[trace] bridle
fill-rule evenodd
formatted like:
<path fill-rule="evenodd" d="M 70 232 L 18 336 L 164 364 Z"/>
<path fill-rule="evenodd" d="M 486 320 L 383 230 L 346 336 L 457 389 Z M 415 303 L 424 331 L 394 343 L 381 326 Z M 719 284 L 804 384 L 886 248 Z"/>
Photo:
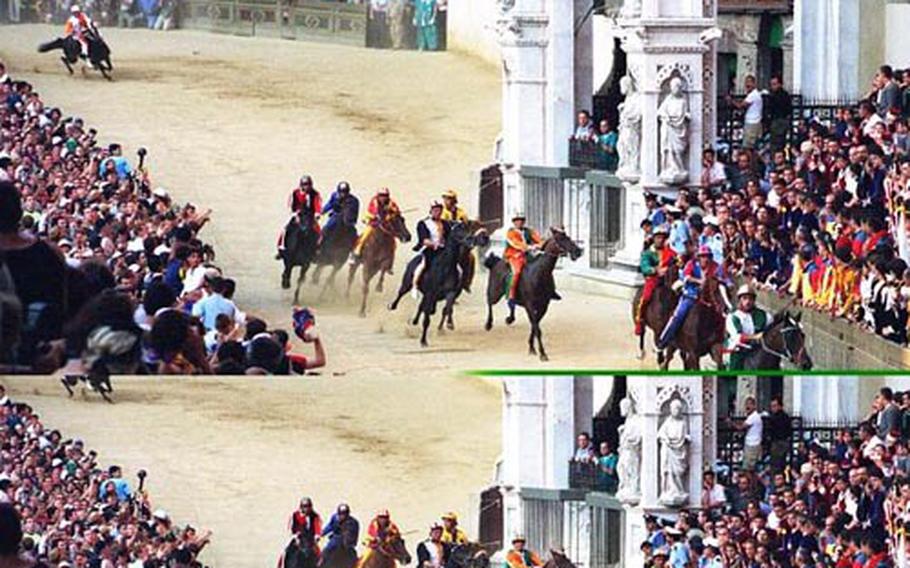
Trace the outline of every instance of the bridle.
<path fill-rule="evenodd" d="M 762 335 L 760 342 L 760 346 L 763 351 L 780 358 L 785 359 L 795 364 L 805 355 L 805 341 L 799 349 L 793 354 L 787 339 L 787 334 L 801 331 L 800 325 L 788 325 L 779 331 L 783 344 L 783 352 L 769 346 L 766 340 L 767 335 Z M 787 321 L 793 321 L 788 319 Z"/>

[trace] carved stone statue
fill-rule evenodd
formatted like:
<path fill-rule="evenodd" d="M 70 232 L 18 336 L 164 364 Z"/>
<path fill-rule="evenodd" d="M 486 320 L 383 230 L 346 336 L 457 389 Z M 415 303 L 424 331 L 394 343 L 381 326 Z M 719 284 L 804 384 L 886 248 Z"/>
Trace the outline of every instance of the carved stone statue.
<path fill-rule="evenodd" d="M 660 450 L 660 492 L 659 499 L 660 503 L 669 506 L 679 506 L 685 504 L 688 498 L 687 484 L 689 463 L 688 451 L 691 440 L 688 429 L 688 422 L 683 413 L 683 402 L 678 399 L 672 399 L 669 404 L 669 414 L 665 419 L 658 431 L 658 439 Z"/>
<path fill-rule="evenodd" d="M 642 4 L 642 0 L 624 0 L 620 13 L 620 18 L 637 18 L 641 16 Z"/>
<path fill-rule="evenodd" d="M 663 182 L 669 184 L 678 184 L 685 183 L 688 179 L 687 165 L 689 140 L 689 123 L 691 119 L 688 98 L 683 87 L 683 80 L 678 77 L 672 77 L 669 84 L 669 91 L 658 109 L 658 117 L 660 124 L 660 140 L 661 148 L 660 171 L 659 179 Z"/>
<path fill-rule="evenodd" d="M 619 105 L 619 127 L 617 147 L 619 158 L 617 176 L 623 180 L 633 182 L 637 181 L 640 175 L 640 164 L 642 121 L 642 110 L 641 95 L 637 90 L 631 76 L 627 75 L 620 79 L 620 92 L 626 96 L 624 102 Z"/>
<path fill-rule="evenodd" d="M 616 497 L 621 502 L 634 505 L 640 501 L 641 497 L 640 483 L 642 452 L 642 430 L 641 417 L 634 411 L 633 402 L 630 398 L 625 398 L 620 401 L 620 413 L 625 419 L 624 424 L 618 428 L 619 438 L 617 473 L 619 482 Z"/>

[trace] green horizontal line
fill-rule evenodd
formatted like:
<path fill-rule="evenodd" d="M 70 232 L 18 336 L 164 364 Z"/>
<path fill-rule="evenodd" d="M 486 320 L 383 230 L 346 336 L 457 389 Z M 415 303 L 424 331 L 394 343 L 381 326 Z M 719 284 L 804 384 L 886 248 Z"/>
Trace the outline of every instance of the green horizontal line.
<path fill-rule="evenodd" d="M 589 369 L 541 369 L 537 370 L 523 369 L 519 370 L 501 369 L 466 370 L 464 374 L 475 376 L 497 377 L 548 376 L 660 376 L 683 377 L 699 377 L 710 376 L 731 377 L 744 376 L 766 377 L 785 376 L 789 377 L 800 376 L 850 376 L 863 377 L 910 376 L 910 370 L 884 370 L 866 369 L 846 370 L 842 369 L 801 371 L 789 369 L 785 370 L 719 371 L 704 370 L 698 371 L 674 370 L 665 371 L 653 370 Z"/>

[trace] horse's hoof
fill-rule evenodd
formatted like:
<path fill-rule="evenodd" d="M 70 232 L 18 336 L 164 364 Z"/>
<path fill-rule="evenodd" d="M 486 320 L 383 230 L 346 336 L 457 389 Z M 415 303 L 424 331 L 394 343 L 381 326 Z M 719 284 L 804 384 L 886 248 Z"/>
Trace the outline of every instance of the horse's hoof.
<path fill-rule="evenodd" d="M 492 323 L 486 323 L 484 327 L 484 328 L 486 331 L 490 331 L 491 330 L 493 326 Z"/>
<path fill-rule="evenodd" d="M 288 281 L 282 281 L 281 286 L 281 288 L 286 290 L 289 289 L 290 289 L 290 282 Z"/>
<path fill-rule="evenodd" d="M 454 331 L 455 329 L 454 323 L 452 322 L 447 322 L 446 324 L 446 328 L 449 330 Z"/>
<path fill-rule="evenodd" d="M 390 311 L 392 311 L 396 310 L 397 306 L 393 303 L 389 303 L 386 308 Z"/>
<path fill-rule="evenodd" d="M 421 347 L 426 348 L 428 347 L 428 342 L 422 339 L 420 343 Z"/>
<path fill-rule="evenodd" d="M 540 361 L 544 362 L 548 362 L 549 360 L 549 358 L 547 354 L 543 353 L 541 353 L 540 357 Z"/>
<path fill-rule="evenodd" d="M 639 360 L 644 360 L 645 356 L 645 351 L 641 350 L 640 350 L 636 356 L 636 359 Z"/>
<path fill-rule="evenodd" d="M 505 320 L 506 324 L 508 325 L 512 325 L 515 321 L 515 317 L 513 316 L 508 316 Z"/>

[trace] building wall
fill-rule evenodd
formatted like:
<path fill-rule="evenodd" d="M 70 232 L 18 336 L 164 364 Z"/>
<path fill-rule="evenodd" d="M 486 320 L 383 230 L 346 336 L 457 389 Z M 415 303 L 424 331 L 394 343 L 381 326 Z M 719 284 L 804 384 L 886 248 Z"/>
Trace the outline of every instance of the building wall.
<path fill-rule="evenodd" d="M 474 55 L 493 65 L 500 66 L 500 50 L 495 29 L 495 23 L 497 15 L 496 2 L 489 0 L 449 0 L 448 29 L 448 49 L 460 51 Z"/>
<path fill-rule="evenodd" d="M 886 30 L 887 25 L 886 16 L 886 11 L 888 0 L 862 0 L 862 7 L 859 12 L 860 16 L 860 49 L 858 70 L 858 78 L 859 94 L 864 95 L 870 88 L 872 79 L 879 66 L 885 62 L 887 37 Z M 906 36 L 906 26 L 909 20 L 903 20 L 903 32 Z"/>
<path fill-rule="evenodd" d="M 903 4 L 890 4 L 885 7 L 885 13 L 886 31 L 885 36 L 886 40 L 884 60 L 896 68 L 905 68 L 910 67 L 910 36 L 907 32 L 907 25 L 910 21 L 910 3 Z"/>

